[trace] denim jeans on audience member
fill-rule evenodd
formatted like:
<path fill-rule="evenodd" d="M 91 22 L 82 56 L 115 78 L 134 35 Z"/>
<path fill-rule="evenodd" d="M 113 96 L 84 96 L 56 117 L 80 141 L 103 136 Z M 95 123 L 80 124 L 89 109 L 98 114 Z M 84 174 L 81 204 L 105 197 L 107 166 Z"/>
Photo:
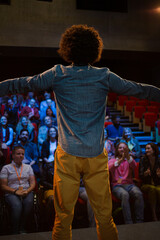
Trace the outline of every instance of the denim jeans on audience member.
<path fill-rule="evenodd" d="M 79 197 L 84 200 L 87 204 L 87 211 L 89 223 L 89 227 L 96 227 L 96 221 L 95 223 L 94 213 L 90 204 L 87 193 L 85 189 L 85 187 L 80 187 L 79 192 Z"/>
<path fill-rule="evenodd" d="M 124 220 L 126 224 L 130 224 L 133 223 L 131 214 L 130 205 L 130 200 L 129 202 L 130 196 L 134 201 L 135 220 L 136 224 L 137 223 L 143 222 L 144 216 L 144 204 L 143 195 L 141 191 L 138 187 L 133 184 L 126 184 L 122 185 L 117 185 L 113 188 L 112 192 L 115 197 L 121 200 L 121 204 L 123 213 Z"/>
<path fill-rule="evenodd" d="M 10 211 L 9 211 L 11 223 L 11 230 L 12 234 L 18 234 L 20 230 L 25 231 L 28 218 L 33 208 L 33 192 L 31 192 L 25 197 L 20 197 L 16 195 L 12 194 L 7 194 L 5 195 L 5 199 L 8 205 L 9 205 Z"/>

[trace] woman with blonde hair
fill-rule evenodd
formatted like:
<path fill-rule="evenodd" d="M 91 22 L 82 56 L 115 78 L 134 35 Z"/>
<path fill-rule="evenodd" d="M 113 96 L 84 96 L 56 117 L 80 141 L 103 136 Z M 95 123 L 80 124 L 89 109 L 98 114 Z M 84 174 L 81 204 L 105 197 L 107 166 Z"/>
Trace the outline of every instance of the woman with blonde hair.
<path fill-rule="evenodd" d="M 29 119 L 25 116 L 24 116 L 22 117 L 21 117 L 16 127 L 16 137 L 15 142 L 18 142 L 18 140 L 20 133 L 22 129 L 27 129 L 29 133 L 29 140 L 27 141 L 32 142 L 33 142 L 34 138 L 34 127 Z"/>

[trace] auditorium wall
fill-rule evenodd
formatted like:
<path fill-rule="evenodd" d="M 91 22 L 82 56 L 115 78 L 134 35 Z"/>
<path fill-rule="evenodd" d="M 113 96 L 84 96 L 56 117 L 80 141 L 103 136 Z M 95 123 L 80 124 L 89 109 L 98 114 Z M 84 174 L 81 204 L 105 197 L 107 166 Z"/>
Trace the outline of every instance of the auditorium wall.
<path fill-rule="evenodd" d="M 158 5 L 159 0 L 128 0 L 128 12 L 116 12 L 100 11 L 82 10 L 76 9 L 76 0 L 53 0 L 52 2 L 33 0 L 10 0 L 11 5 L 0 5 L 0 62 L 1 68 L 0 81 L 5 78 L 31 74 L 35 74 L 46 69 L 56 63 L 64 63 L 58 56 L 56 52 L 62 32 L 68 27 L 74 24 L 87 24 L 96 28 L 102 37 L 104 42 L 104 51 L 102 56 L 102 60 L 98 65 L 107 65 L 114 71 L 126 78 L 132 79 L 136 81 L 151 82 L 158 86 L 159 82 L 160 54 L 160 13 L 153 11 Z M 97 0 L 98 3 L 102 2 Z"/>

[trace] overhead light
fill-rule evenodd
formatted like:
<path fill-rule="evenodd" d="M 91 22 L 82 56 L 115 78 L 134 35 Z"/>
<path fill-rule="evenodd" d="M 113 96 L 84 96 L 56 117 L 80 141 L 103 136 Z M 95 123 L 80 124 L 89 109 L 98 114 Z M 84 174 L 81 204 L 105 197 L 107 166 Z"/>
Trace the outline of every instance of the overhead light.
<path fill-rule="evenodd" d="M 158 8 L 154 8 L 153 11 L 156 13 L 160 13 L 160 7 L 156 7 Z"/>

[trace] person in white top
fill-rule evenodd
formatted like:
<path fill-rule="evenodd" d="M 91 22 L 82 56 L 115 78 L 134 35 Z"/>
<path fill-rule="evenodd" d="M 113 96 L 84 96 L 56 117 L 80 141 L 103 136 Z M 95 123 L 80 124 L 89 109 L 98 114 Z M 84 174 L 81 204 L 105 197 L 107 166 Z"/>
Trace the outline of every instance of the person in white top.
<path fill-rule="evenodd" d="M 12 151 L 12 156 L 13 160 L 12 163 L 8 164 L 4 166 L 3 167 L 0 174 L 1 186 L 2 191 L 4 191 L 5 195 L 5 200 L 7 203 L 10 209 L 9 214 L 10 214 L 11 224 L 11 233 L 13 234 L 17 234 L 21 232 L 26 232 L 27 228 L 27 224 L 31 213 L 33 208 L 33 191 L 35 187 L 35 179 L 33 171 L 31 166 L 29 165 L 23 164 L 22 161 L 24 157 L 25 149 L 21 146 L 15 146 Z"/>

